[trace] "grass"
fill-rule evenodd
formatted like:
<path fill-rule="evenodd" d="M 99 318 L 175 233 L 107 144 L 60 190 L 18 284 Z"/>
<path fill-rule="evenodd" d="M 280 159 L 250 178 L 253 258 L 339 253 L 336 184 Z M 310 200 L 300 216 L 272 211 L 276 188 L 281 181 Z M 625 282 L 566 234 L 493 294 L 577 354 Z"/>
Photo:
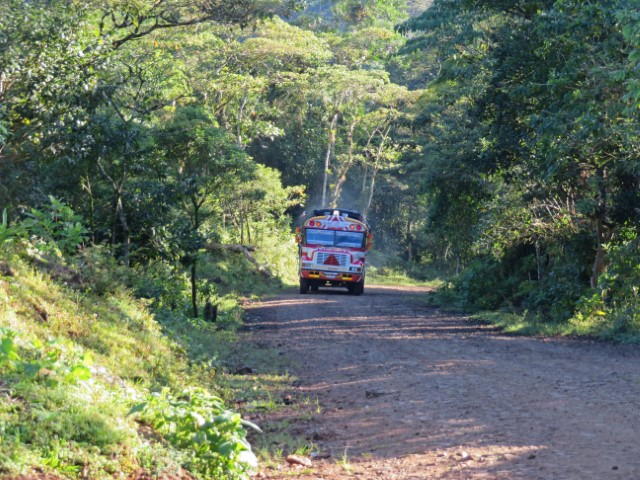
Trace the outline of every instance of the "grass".
<path fill-rule="evenodd" d="M 419 286 L 436 288 L 442 285 L 443 281 L 439 279 L 427 280 L 422 280 L 413 278 L 401 271 L 382 269 L 376 269 L 370 267 L 367 273 L 367 283 L 379 285 L 398 286 Z"/>
<path fill-rule="evenodd" d="M 578 314 L 568 320 L 560 322 L 554 322 L 540 316 L 526 312 L 520 313 L 497 311 L 495 312 L 480 312 L 472 315 L 471 318 L 480 322 L 497 326 L 505 333 L 509 334 L 529 336 L 544 336 L 548 337 L 559 336 L 580 337 L 620 343 L 636 344 L 640 343 L 640 337 L 637 327 L 630 327 L 630 318 L 622 318 L 611 315 L 604 315 L 584 316 Z"/>
<path fill-rule="evenodd" d="M 371 284 L 397 286 L 420 286 L 436 288 L 443 284 L 443 280 L 438 275 L 426 275 L 422 274 L 418 276 L 413 275 L 402 268 L 369 266 L 367 272 L 367 283 Z"/>
<path fill-rule="evenodd" d="M 559 336 L 573 335 L 577 334 L 576 330 L 570 323 L 559 323 L 544 321 L 537 316 L 531 315 L 525 312 L 521 314 L 510 312 L 505 312 L 497 311 L 495 312 L 480 312 L 471 316 L 471 318 L 480 322 L 497 326 L 505 333 L 519 335 Z"/>
<path fill-rule="evenodd" d="M 353 472 L 353 467 L 350 462 L 348 456 L 348 452 L 347 454 L 348 446 L 344 451 L 341 457 L 336 463 L 342 467 L 345 471 L 346 472 L 350 474 Z"/>
<path fill-rule="evenodd" d="M 318 415 L 318 403 L 305 398 L 284 404 L 281 400 L 270 404 L 268 409 L 257 413 L 264 434 L 252 436 L 258 456 L 267 467 L 283 463 L 281 459 L 290 454 L 308 456 L 313 452 L 318 450 L 317 446 L 303 435 L 297 433 L 300 425 L 306 424 Z M 282 391 L 278 397 L 282 397 Z"/>
<path fill-rule="evenodd" d="M 431 265 L 423 265 L 408 263 L 400 258 L 395 256 L 389 256 L 382 252 L 375 249 L 368 254 L 367 281 L 370 284 L 397 286 L 420 286 L 437 288 L 442 285 L 447 274 Z"/>
<path fill-rule="evenodd" d="M 34 467 L 68 479 L 77 476 L 81 469 L 86 478 L 110 478 L 114 471 L 133 474 L 145 463 L 172 470 L 178 467 L 179 453 L 152 446 L 139 435 L 137 425 L 127 414 L 128 410 L 150 390 L 167 384 L 178 388 L 192 380 L 184 354 L 179 344 L 164 336 L 161 327 L 146 309 L 143 302 L 121 292 L 107 298 L 97 298 L 90 294 L 83 294 L 56 283 L 48 276 L 33 270 L 22 261 L 11 261 L 13 276 L 0 277 L 0 325 L 3 330 L 3 346 L 12 337 L 14 361 L 6 355 L 0 366 L 3 380 L 0 396 L 0 474 L 28 474 Z M 88 372 L 82 380 L 71 380 L 68 373 L 81 367 Z"/>

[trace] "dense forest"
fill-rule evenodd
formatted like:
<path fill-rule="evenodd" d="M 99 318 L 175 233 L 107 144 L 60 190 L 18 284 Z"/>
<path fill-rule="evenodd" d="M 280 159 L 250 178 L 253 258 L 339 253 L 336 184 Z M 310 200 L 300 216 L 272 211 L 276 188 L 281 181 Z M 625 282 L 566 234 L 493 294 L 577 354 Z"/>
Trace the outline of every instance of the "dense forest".
<path fill-rule="evenodd" d="M 425 228 L 414 240 L 418 251 L 431 253 L 437 259 L 454 258 L 458 274 L 448 292 L 450 298 L 467 308 L 515 307 L 537 322 L 570 323 L 576 332 L 590 332 L 612 337 L 638 334 L 638 227 L 639 203 L 638 136 L 638 65 L 639 17 L 630 2 L 523 1 L 513 2 L 444 2 L 437 2 L 425 14 L 402 25 L 402 32 L 419 32 L 403 48 L 403 52 L 428 52 L 433 78 L 426 85 L 412 131 L 422 150 L 404 162 L 406 172 L 417 178 L 427 209 Z"/>
<path fill-rule="evenodd" d="M 406 15 L 400 2 L 319 4 L 305 12 L 297 5 L 227 3 L 215 7 L 181 2 L 50 2 L 45 4 L 16 1 L 3 6 L 1 200 L 11 224 L 55 198 L 83 218 L 83 244 L 108 245 L 117 260 L 127 265 L 144 265 L 157 260 L 189 267 L 196 296 L 199 253 L 209 243 L 258 244 L 271 238 L 271 254 L 290 234 L 291 220 L 311 208 L 342 203 L 369 213 L 379 226 L 379 244 L 402 251 L 412 195 L 399 175 L 401 155 L 415 147 L 395 138 L 403 129 L 408 139 L 412 106 L 420 94 L 394 82 L 386 64 L 404 43 L 404 37 L 393 29 Z M 395 69 L 399 82 L 405 69 L 398 56 Z"/>
<path fill-rule="evenodd" d="M 445 281 L 431 301 L 470 311 L 502 311 L 536 329 L 630 341 L 640 339 L 640 257 L 638 232 L 640 215 L 640 14 L 632 1 L 524 0 L 439 0 L 409 3 L 396 0 L 243 1 L 119 0 L 4 0 L 0 7 L 0 272 L 6 279 L 25 276 L 42 296 L 47 290 L 40 275 L 47 274 L 78 296 L 123 297 L 119 309 L 144 308 L 143 317 L 130 316 L 128 327 L 136 336 L 157 317 L 184 345 L 163 344 L 153 329 L 155 368 L 119 376 L 137 383 L 143 375 L 152 375 L 141 386 L 157 393 L 161 387 L 181 388 L 190 382 L 176 380 L 194 358 L 162 375 L 154 369 L 170 362 L 164 352 L 190 343 L 184 325 L 212 315 L 212 308 L 230 322 L 238 315 L 237 293 L 250 294 L 259 284 L 296 278 L 293 229 L 303 214 L 322 205 L 362 210 L 374 228 L 377 241 L 371 267 L 423 279 L 439 276 Z M 12 372 L 21 397 L 43 402 L 43 377 L 67 354 L 65 381 L 51 388 L 62 390 L 91 374 L 79 351 L 63 354 L 55 347 L 18 340 L 38 333 L 19 333 L 20 306 L 10 299 L 24 287 L 6 280 L 2 302 L 0 372 Z M 189 458 L 174 457 L 195 475 L 245 475 L 239 453 L 248 451 L 241 421 L 205 391 L 189 396 L 194 415 L 208 408 L 226 412 L 231 437 Z M 1 472 L 22 472 L 45 459 L 16 447 L 27 412 L 16 413 L 8 401 L 0 412 L 0 437 L 15 439 L 14 446 L 0 439 Z M 161 428 L 165 413 L 180 403 L 166 392 L 139 404 L 148 424 Z M 128 452 L 150 471 L 161 470 L 159 456 Z M 118 400 L 121 411 L 143 397 L 137 394 Z M 109 446 L 124 434 L 124 426 L 100 441 Z M 113 467 L 103 463 L 87 477 L 96 478 Z M 65 463 L 58 454 L 49 466 L 60 472 Z M 95 337 L 82 347 L 100 351 Z M 70 333 L 63 320 L 53 333 Z M 58 439 L 66 427 L 58 424 L 52 437 Z M 187 440 L 176 433 L 176 449 Z M 98 313 L 86 310 L 84 322 Z"/>

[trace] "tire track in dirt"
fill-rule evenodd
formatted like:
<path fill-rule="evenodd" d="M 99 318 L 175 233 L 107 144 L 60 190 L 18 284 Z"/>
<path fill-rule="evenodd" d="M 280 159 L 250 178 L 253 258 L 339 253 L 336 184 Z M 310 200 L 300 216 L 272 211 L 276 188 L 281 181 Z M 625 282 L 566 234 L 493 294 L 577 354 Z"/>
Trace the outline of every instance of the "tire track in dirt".
<path fill-rule="evenodd" d="M 561 480 L 640 479 L 640 349 L 585 341 L 513 337 L 499 334 L 491 328 L 472 324 L 466 317 L 444 314 L 416 300 L 428 290 L 416 287 L 368 287 L 364 296 L 349 296 L 338 290 L 324 290 L 310 295 L 284 294 L 249 306 L 256 340 L 282 350 L 300 381 L 298 394 L 318 398 L 324 411 L 305 426 L 307 437 L 332 456 L 328 460 L 314 461 L 313 473 L 299 473 L 296 478 L 329 480 L 347 478 L 404 479 L 518 479 Z M 261 472 L 264 478 L 284 478 L 296 472 Z"/>

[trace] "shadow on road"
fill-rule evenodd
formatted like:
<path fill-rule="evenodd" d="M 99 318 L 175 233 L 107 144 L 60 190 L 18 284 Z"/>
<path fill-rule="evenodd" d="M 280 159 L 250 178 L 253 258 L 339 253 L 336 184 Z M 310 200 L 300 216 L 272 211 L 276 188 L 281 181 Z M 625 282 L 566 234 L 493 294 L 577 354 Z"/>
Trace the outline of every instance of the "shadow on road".
<path fill-rule="evenodd" d="M 444 314 L 411 299 L 420 288 L 369 287 L 366 295 L 355 297 L 337 290 L 324 290 L 308 295 L 286 294 L 252 306 L 250 327 L 259 329 L 259 338 L 281 349 L 290 360 L 301 384 L 298 395 L 318 397 L 324 412 L 304 427 L 309 441 L 340 459 L 346 450 L 366 475 L 378 469 L 371 478 L 456 478 L 601 479 L 615 471 L 621 478 L 640 478 L 640 459 L 633 453 L 640 438 L 635 429 L 640 422 L 640 409 L 633 403 L 640 393 L 637 350 L 609 346 L 498 335 L 461 317 Z M 323 474 L 337 475 L 323 478 L 340 478 L 339 467 L 334 461 Z"/>

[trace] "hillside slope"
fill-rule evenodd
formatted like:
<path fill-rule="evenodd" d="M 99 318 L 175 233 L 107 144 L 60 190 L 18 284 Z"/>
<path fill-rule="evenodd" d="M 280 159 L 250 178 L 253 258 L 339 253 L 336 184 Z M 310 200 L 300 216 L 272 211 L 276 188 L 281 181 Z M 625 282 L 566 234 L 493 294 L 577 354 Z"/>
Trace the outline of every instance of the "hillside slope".
<path fill-rule="evenodd" d="M 228 411 L 214 390 L 213 379 L 217 370 L 210 361 L 215 355 L 215 344 L 223 333 L 210 323 L 168 315 L 160 323 L 148 307 L 149 301 L 136 298 L 115 279 L 85 263 L 84 270 L 44 261 L 28 262 L 14 258 L 0 263 L 0 477 L 31 476 L 63 478 L 209 478 L 222 475 L 226 478 L 243 478 L 255 459 L 245 438 L 244 422 L 238 414 Z M 221 318 L 229 323 L 240 309 L 222 307 Z M 201 352 L 207 352 L 208 364 Z"/>

